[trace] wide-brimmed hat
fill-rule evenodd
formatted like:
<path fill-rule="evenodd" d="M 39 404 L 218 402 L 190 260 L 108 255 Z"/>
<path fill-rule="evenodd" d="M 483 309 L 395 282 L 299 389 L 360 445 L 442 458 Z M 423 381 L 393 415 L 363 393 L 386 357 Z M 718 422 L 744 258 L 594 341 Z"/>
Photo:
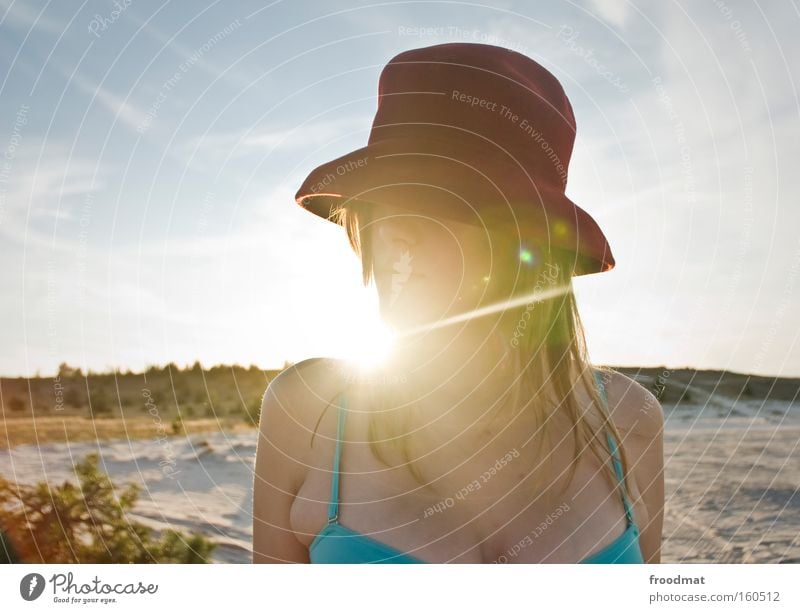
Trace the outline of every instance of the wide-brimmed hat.
<path fill-rule="evenodd" d="M 391 205 L 436 218 L 446 218 L 495 228 L 503 227 L 518 233 L 522 240 L 575 253 L 573 276 L 611 270 L 615 264 L 608 242 L 595 220 L 565 195 L 568 168 L 577 129 L 571 105 L 559 81 L 539 63 L 517 52 L 492 45 L 469 43 L 448 43 L 405 51 L 393 57 L 381 72 L 378 88 L 378 106 L 367 145 L 315 168 L 305 179 L 295 197 L 297 203 L 317 215 L 335 222 L 334 210 L 349 201 Z"/>

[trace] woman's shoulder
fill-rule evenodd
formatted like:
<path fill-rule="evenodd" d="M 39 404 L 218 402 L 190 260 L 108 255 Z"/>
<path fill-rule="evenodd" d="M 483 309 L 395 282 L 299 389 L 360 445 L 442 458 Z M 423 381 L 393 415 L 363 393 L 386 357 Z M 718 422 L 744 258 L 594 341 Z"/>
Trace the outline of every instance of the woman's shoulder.
<path fill-rule="evenodd" d="M 262 401 L 262 424 L 267 412 L 273 413 L 272 421 L 282 430 L 292 431 L 309 435 L 314 429 L 321 412 L 343 389 L 343 361 L 332 358 L 309 358 L 289 366 L 280 372 L 268 385 Z M 280 414 L 276 419 L 274 414 Z"/>
<path fill-rule="evenodd" d="M 286 405 L 286 410 L 300 422 L 304 422 L 306 417 L 316 414 L 316 407 L 326 405 L 342 388 L 342 366 L 341 361 L 333 358 L 319 358 L 306 359 L 287 367 L 271 380 L 265 393 L 265 400 L 271 396 Z"/>
<path fill-rule="evenodd" d="M 334 378 L 342 372 L 342 361 L 334 358 L 322 357 L 313 357 L 290 365 L 285 368 L 270 382 L 270 386 L 277 385 L 284 387 L 291 387 L 300 384 L 314 383 L 323 384 L 328 380 Z"/>
<path fill-rule="evenodd" d="M 611 417 L 620 432 L 622 443 L 631 472 L 628 476 L 629 493 L 633 502 L 635 518 L 642 532 L 642 543 L 648 543 L 646 558 L 657 559 L 658 554 L 652 554 L 653 543 L 660 543 L 660 525 L 657 521 L 651 524 L 651 518 L 658 520 L 663 514 L 664 497 L 663 472 L 664 468 L 663 445 L 664 416 L 662 407 L 652 392 L 632 378 L 622 373 L 609 369 L 604 369 L 604 379 L 606 383 Z"/>
<path fill-rule="evenodd" d="M 652 392 L 632 378 L 618 371 L 608 368 L 601 368 L 600 372 L 607 394 L 610 416 L 619 430 L 627 436 L 638 438 L 651 439 L 659 435 L 663 428 L 664 420 L 663 410 L 658 400 Z"/>

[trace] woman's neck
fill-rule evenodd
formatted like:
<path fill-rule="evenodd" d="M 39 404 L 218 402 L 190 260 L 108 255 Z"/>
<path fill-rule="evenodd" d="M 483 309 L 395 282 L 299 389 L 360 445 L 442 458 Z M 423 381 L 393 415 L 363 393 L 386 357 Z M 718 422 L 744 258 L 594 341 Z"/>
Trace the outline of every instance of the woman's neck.
<path fill-rule="evenodd" d="M 386 367 L 388 374 L 396 374 L 403 377 L 412 401 L 434 413 L 444 412 L 457 405 L 463 405 L 464 409 L 458 409 L 463 419 L 477 418 L 500 397 L 509 392 L 513 382 L 512 353 L 497 326 L 493 330 L 473 324 L 456 330 L 430 332 L 421 338 L 407 339 L 400 343 Z M 465 415 L 468 410 L 477 415 Z"/>

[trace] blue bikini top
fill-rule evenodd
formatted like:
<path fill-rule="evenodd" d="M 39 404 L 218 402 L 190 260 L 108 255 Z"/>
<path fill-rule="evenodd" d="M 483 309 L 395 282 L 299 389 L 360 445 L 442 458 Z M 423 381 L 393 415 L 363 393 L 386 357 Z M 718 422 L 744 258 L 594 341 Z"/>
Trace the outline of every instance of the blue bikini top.
<path fill-rule="evenodd" d="M 316 536 L 309 548 L 310 563 L 400 563 L 404 564 L 427 563 L 423 560 L 349 528 L 339 522 L 339 495 L 341 444 L 343 436 L 346 411 L 346 398 L 342 395 L 344 402 L 339 408 L 336 446 L 333 465 L 331 489 L 327 524 Z M 607 432 L 607 439 L 617 477 L 622 484 L 622 499 L 627 520 L 627 527 L 624 533 L 611 543 L 599 551 L 580 561 L 580 563 L 606 564 L 611 563 L 644 563 L 639 544 L 639 530 L 634 520 L 632 509 L 624 486 L 622 468 L 614 438 Z M 597 370 L 595 376 L 603 398 L 607 405 L 607 399 L 602 378 Z"/>

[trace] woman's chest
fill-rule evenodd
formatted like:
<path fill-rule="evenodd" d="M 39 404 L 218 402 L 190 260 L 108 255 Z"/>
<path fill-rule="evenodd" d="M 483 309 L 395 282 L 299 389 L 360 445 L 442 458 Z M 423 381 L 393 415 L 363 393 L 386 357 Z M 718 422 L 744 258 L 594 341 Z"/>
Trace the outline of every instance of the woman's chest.
<path fill-rule="evenodd" d="M 465 440 L 429 450 L 414 461 L 423 483 L 417 482 L 401 456 L 390 457 L 391 467 L 378 461 L 368 443 L 348 443 L 342 446 L 338 487 L 339 499 L 338 522 L 352 530 L 429 562 L 485 563 L 500 560 L 519 562 L 573 562 L 586 557 L 597 534 L 620 535 L 625 527 L 622 504 L 609 495 L 611 487 L 588 462 L 579 462 L 573 480 L 567 483 L 569 445 L 560 445 L 538 454 L 533 445 L 514 437 L 497 437 L 494 441 Z M 334 450 L 333 441 L 327 441 L 313 453 L 307 478 L 298 493 L 291 510 L 291 525 L 298 539 L 308 547 L 326 524 L 331 511 Z"/>

